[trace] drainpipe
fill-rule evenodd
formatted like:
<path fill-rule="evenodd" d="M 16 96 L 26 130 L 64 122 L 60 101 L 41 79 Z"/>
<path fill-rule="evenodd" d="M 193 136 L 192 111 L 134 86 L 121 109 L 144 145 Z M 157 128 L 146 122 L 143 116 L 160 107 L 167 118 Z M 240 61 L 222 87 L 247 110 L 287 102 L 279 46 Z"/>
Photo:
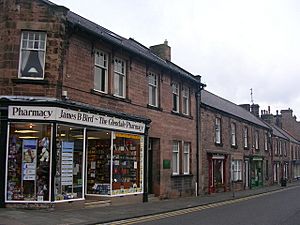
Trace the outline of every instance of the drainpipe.
<path fill-rule="evenodd" d="M 148 202 L 148 142 L 149 140 L 148 133 L 150 126 L 149 124 L 146 124 L 145 134 L 144 137 L 144 154 L 143 152 L 144 159 L 143 163 L 144 171 L 143 177 L 144 185 L 143 198 L 143 202 Z"/>
<path fill-rule="evenodd" d="M 196 100 L 196 183 L 195 188 L 196 196 L 200 195 L 199 194 L 200 176 L 201 173 L 202 175 L 202 169 L 200 165 L 201 159 L 200 161 L 201 156 L 200 151 L 200 143 L 201 137 L 200 139 L 201 133 L 201 110 L 200 106 L 201 102 L 201 90 L 207 85 L 202 84 L 201 81 L 201 77 L 202 76 L 198 75 L 196 77 L 197 81 L 198 79 L 197 90 L 195 94 Z"/>

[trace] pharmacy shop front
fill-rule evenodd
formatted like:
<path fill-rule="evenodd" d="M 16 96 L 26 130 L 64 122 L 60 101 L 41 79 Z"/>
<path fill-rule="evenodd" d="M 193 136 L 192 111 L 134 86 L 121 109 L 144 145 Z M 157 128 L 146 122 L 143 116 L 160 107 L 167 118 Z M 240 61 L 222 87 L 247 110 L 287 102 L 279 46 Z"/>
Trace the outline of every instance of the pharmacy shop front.
<path fill-rule="evenodd" d="M 56 203 L 72 201 L 77 201 L 94 198 L 105 197 L 109 198 L 128 195 L 143 195 L 145 183 L 145 162 L 146 128 L 149 120 L 137 117 L 109 113 L 94 109 L 74 107 L 66 107 L 66 105 L 49 106 L 45 105 L 9 105 L 1 110 L 1 135 L 5 136 L 0 155 L 5 155 L 4 164 L 5 173 L 2 172 L 1 181 L 5 184 L 0 186 L 4 197 L 2 205 L 17 204 L 22 205 L 22 203 L 40 205 L 47 203 Z"/>

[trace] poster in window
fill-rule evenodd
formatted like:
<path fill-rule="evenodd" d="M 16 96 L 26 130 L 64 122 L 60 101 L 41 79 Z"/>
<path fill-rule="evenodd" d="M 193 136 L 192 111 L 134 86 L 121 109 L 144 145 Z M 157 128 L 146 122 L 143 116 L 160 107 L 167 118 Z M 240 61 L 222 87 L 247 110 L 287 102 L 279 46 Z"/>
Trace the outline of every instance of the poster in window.
<path fill-rule="evenodd" d="M 23 140 L 22 157 L 22 165 L 23 171 L 22 176 L 23 180 L 31 180 L 35 181 L 36 177 L 36 160 L 37 144 L 37 140 L 35 139 L 25 139 Z"/>
<path fill-rule="evenodd" d="M 62 142 L 62 151 L 61 170 L 62 168 L 61 175 L 61 185 L 72 185 L 73 183 L 73 158 L 74 146 L 74 142 Z"/>

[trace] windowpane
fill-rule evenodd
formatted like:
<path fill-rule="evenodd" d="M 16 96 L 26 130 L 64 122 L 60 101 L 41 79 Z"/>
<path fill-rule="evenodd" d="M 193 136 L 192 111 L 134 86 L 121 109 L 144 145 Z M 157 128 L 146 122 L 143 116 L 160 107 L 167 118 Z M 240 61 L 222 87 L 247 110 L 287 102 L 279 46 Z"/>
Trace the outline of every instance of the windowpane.
<path fill-rule="evenodd" d="M 184 149 L 183 164 L 184 174 L 189 174 L 189 166 L 190 150 L 190 144 L 188 143 L 184 143 Z"/>
<path fill-rule="evenodd" d="M 55 191 L 55 200 L 67 200 L 78 199 L 83 198 L 83 154 L 84 156 L 83 147 L 83 138 L 84 130 L 81 128 L 69 126 L 57 126 L 57 158 L 55 175 L 54 179 Z"/>
<path fill-rule="evenodd" d="M 185 87 L 183 87 L 183 96 L 182 94 L 183 100 L 183 114 L 188 115 L 189 113 L 189 88 Z"/>
<path fill-rule="evenodd" d="M 220 118 L 216 118 L 215 123 L 215 143 L 221 143 L 221 120 Z"/>
<path fill-rule="evenodd" d="M 248 146 L 248 129 L 246 126 L 244 129 L 244 148 L 247 148 Z"/>
<path fill-rule="evenodd" d="M 125 61 L 117 58 L 114 61 L 114 94 L 119 97 L 125 97 L 125 93 L 126 73 L 126 66 Z"/>
<path fill-rule="evenodd" d="M 19 73 L 19 77 L 26 78 L 43 78 L 44 74 L 45 59 L 46 41 L 46 33 L 38 32 L 31 32 L 27 31 L 22 33 L 21 48 L 20 60 Z"/>
<path fill-rule="evenodd" d="M 236 145 L 236 127 L 235 123 L 231 123 L 231 145 L 234 146 Z"/>
<path fill-rule="evenodd" d="M 51 149 L 51 124 L 41 124 L 15 123 L 11 123 L 10 126 L 7 172 L 7 194 L 6 199 L 9 201 L 49 201 L 50 199 L 49 193 L 50 187 L 50 181 Z"/>
<path fill-rule="evenodd" d="M 152 73 L 151 72 L 148 76 L 149 93 L 149 104 L 153 106 L 157 106 L 158 105 L 157 100 L 157 89 L 158 91 L 157 84 L 157 75 Z"/>
<path fill-rule="evenodd" d="M 172 85 L 173 99 L 173 111 L 175 112 L 179 112 L 179 85 L 177 83 L 173 83 Z"/>
<path fill-rule="evenodd" d="M 173 174 L 179 174 L 179 142 L 175 141 L 173 143 L 173 149 L 172 164 Z"/>

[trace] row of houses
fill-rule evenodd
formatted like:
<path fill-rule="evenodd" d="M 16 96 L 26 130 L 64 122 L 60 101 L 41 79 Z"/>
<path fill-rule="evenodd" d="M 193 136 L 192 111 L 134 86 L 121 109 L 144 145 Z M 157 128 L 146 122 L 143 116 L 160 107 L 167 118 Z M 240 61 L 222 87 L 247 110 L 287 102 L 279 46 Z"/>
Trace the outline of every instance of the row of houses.
<path fill-rule="evenodd" d="M 281 115 L 271 115 L 270 110 L 259 113 L 259 105 L 237 105 L 206 90 L 200 76 L 192 74 L 171 61 L 171 49 L 167 42 L 147 48 L 132 38 L 127 39 L 80 16 L 66 8 L 45 0 L 0 0 L 0 138 L 2 144 L 0 148 L 0 207 L 32 205 L 39 207 L 68 203 L 80 203 L 109 199 L 113 202 L 147 201 L 149 193 L 162 199 L 247 189 L 290 182 L 300 177 L 300 149 L 298 123 L 291 110 L 282 111 Z"/>

